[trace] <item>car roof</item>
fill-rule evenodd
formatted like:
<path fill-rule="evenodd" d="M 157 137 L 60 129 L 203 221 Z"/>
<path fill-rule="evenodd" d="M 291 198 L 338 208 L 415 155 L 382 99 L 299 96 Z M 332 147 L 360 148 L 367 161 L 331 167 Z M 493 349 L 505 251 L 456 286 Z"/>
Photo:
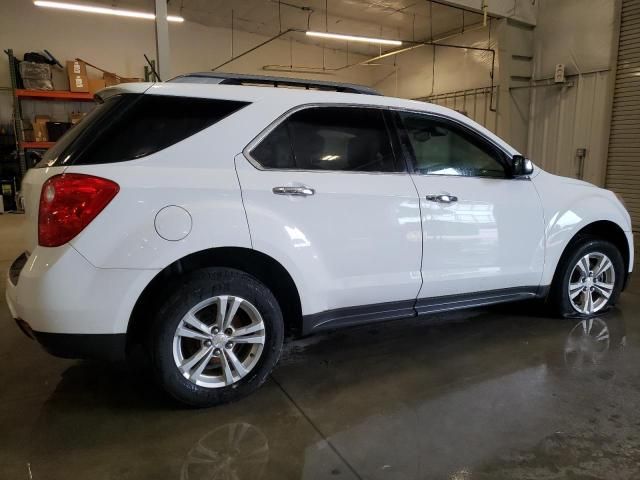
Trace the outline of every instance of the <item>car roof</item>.
<path fill-rule="evenodd" d="M 375 106 L 429 113 L 447 117 L 476 129 L 499 145 L 507 152 L 512 155 L 519 154 L 516 150 L 495 134 L 465 115 L 448 108 L 430 103 L 375 94 L 354 93 L 298 88 L 276 88 L 269 86 L 258 86 L 222 84 L 185 83 L 179 82 L 163 82 L 159 83 L 126 83 L 107 88 L 99 92 L 99 96 L 103 98 L 120 93 L 140 93 L 156 95 L 165 95 L 242 101 L 254 103 L 265 102 L 276 102 L 288 108 L 310 104 L 330 104 Z"/>
<path fill-rule="evenodd" d="M 255 102 L 266 100 L 279 100 L 289 104 L 330 103 L 393 107 L 412 110 L 454 113 L 466 119 L 464 116 L 447 108 L 425 102 L 371 94 L 353 93 L 297 88 L 277 88 L 260 86 L 190 83 L 165 83 L 126 83 L 104 89 L 99 93 L 102 97 L 120 93 L 139 93 L 222 99 Z"/>

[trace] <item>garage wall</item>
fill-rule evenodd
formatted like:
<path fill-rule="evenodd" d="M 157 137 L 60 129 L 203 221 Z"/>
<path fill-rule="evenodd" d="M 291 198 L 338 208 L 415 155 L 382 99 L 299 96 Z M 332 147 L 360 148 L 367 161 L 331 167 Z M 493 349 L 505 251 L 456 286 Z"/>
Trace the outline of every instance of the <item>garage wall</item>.
<path fill-rule="evenodd" d="M 504 1 L 503 13 L 533 20 L 537 9 L 537 28 L 509 20 L 493 21 L 490 29 L 479 24 L 467 26 L 465 32 L 443 40 L 448 43 L 500 49 L 496 61 L 495 83 L 500 86 L 494 97 L 499 115 L 487 110 L 491 63 L 489 53 L 437 47 L 434 66 L 433 47 L 427 46 L 379 61 L 377 66 L 363 66 L 342 70 L 336 75 L 319 75 L 311 73 L 285 73 L 281 74 L 372 85 L 388 95 L 410 98 L 427 98 L 469 112 L 475 108 L 474 118 L 503 137 L 547 170 L 564 175 L 578 176 L 600 185 L 604 184 L 613 79 L 612 73 L 617 27 L 616 0 L 537 0 L 534 9 L 523 8 L 530 2 L 512 2 L 514 13 Z M 47 48 L 62 60 L 79 56 L 124 75 L 143 76 L 143 53 L 154 55 L 154 23 L 148 21 L 41 9 L 24 0 L 3 0 L 3 10 L 11 13 L 0 16 L 0 47 L 14 49 L 19 56 L 26 51 Z M 231 54 L 231 29 L 205 27 L 196 23 L 170 24 L 173 74 L 208 69 L 228 59 Z M 289 64 L 293 54 L 293 64 L 336 68 L 347 63 L 346 52 L 320 48 L 287 39 L 275 42 L 224 68 L 234 72 L 261 73 L 264 63 Z M 9 122 L 11 113 L 11 99 L 8 91 L 1 88 L 9 85 L 7 61 L 4 55 L 0 59 L 0 122 Z M 235 31 L 234 50 L 236 54 L 264 41 L 267 37 Z M 565 63 L 568 83 L 565 87 L 546 87 L 557 63 Z M 575 157 L 577 148 L 586 148 L 585 160 Z M 512 90 L 513 85 L 526 86 L 531 83 L 538 88 Z M 350 54 L 350 63 L 367 57 Z"/>
<path fill-rule="evenodd" d="M 606 186 L 623 197 L 632 220 L 632 224 L 636 238 L 636 247 L 640 249 L 640 243 L 637 238 L 640 233 L 640 67 L 640 0 L 623 0 L 622 4 L 620 33 L 612 116 L 612 124 L 608 155 Z"/>
<path fill-rule="evenodd" d="M 604 185 L 609 131 L 613 74 L 618 26 L 616 0 L 539 0 L 538 19 L 534 32 L 533 83 L 536 87 L 531 89 L 530 120 L 526 153 L 543 168 L 553 173 L 584 179 L 598 185 Z M 553 85 L 553 75 L 557 63 L 564 63 L 567 81 L 564 86 Z M 576 155 L 578 147 L 586 149 L 586 156 L 582 159 Z"/>
<path fill-rule="evenodd" d="M 378 78 L 372 85 L 386 95 L 422 100 L 441 105 L 464 113 L 493 132 L 498 132 L 499 124 L 499 116 L 496 111 L 499 107 L 499 91 L 497 86 L 500 72 L 497 48 L 497 34 L 498 22 L 493 21 L 485 27 L 478 23 L 463 33 L 451 33 L 440 43 L 481 48 L 490 48 L 496 50 L 494 75 L 495 85 L 491 89 L 491 73 L 492 57 L 490 52 L 450 48 L 442 46 L 435 47 L 435 65 L 433 46 L 423 46 L 392 58 L 384 59 L 381 66 L 373 67 Z"/>
<path fill-rule="evenodd" d="M 537 163 L 546 170 L 560 175 L 583 179 L 603 187 L 605 176 L 610 117 L 612 75 L 610 70 L 580 75 L 572 75 L 566 78 L 571 86 L 562 87 L 552 86 L 532 89 L 532 100 L 529 146 L 526 153 Z M 586 149 L 586 155 L 578 155 L 578 149 Z"/>
<path fill-rule="evenodd" d="M 386 58 L 379 62 L 383 66 L 373 66 L 368 68 L 377 69 L 375 73 L 378 78 L 373 85 L 385 94 L 405 98 L 423 98 L 435 95 L 490 86 L 491 56 L 489 52 L 450 48 L 440 46 L 435 48 L 435 66 L 434 62 L 434 47 L 424 46 L 393 57 Z M 483 48 L 496 48 L 495 35 L 495 24 L 492 25 L 490 38 L 488 26 L 483 28 L 480 24 L 461 34 L 452 33 L 450 38 L 442 39 L 442 43 Z M 496 72 L 499 66 L 496 56 Z"/>
<path fill-rule="evenodd" d="M 1 49 L 12 48 L 20 58 L 26 51 L 41 51 L 46 48 L 62 62 L 79 57 L 104 68 L 126 76 L 143 77 L 144 52 L 151 58 L 155 57 L 154 22 L 145 20 L 69 12 L 63 12 L 35 7 L 29 0 L 2 0 L 3 13 L 0 17 L 0 45 Z M 179 24 L 169 23 L 173 75 L 193 71 L 207 70 L 229 59 L 231 55 L 231 29 L 211 28 L 190 22 Z M 339 67 L 346 63 L 346 53 L 331 49 L 326 49 L 285 39 L 274 42 L 222 69 L 236 72 L 265 74 L 261 67 L 266 63 L 290 64 L 291 53 L 296 64 L 318 66 L 324 63 L 327 68 Z M 7 58 L 3 52 L 0 61 L 0 123 L 10 122 L 11 102 L 10 92 L 6 89 L 10 84 Z M 328 75 L 286 73 L 287 76 L 299 76 L 329 80 L 339 80 L 365 84 L 371 83 L 371 71 L 363 66 L 342 71 L 340 77 Z M 268 37 L 236 31 L 234 35 L 234 51 L 236 55 L 266 40 Z M 365 58 L 352 53 L 349 57 L 350 63 Z M 65 82 L 64 72 L 58 76 Z"/>
<path fill-rule="evenodd" d="M 498 86 L 493 87 L 475 88 L 433 95 L 424 99 L 426 101 L 452 109 L 464 114 L 493 132 L 497 134 L 500 126 L 500 117 L 498 114 L 500 107 L 500 92 Z"/>

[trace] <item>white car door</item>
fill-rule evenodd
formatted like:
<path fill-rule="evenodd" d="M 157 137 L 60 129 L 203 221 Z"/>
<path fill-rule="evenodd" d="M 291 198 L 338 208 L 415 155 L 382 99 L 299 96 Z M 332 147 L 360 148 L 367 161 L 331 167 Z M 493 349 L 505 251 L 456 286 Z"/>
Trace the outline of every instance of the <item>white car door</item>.
<path fill-rule="evenodd" d="M 422 272 L 423 282 L 416 308 L 418 312 L 435 311 L 470 303 L 489 303 L 511 296 L 516 297 L 534 295 L 539 286 L 544 264 L 544 222 L 542 206 L 534 186 L 528 178 L 511 178 L 508 155 L 479 132 L 452 119 L 420 113 L 397 112 L 396 119 L 405 152 L 413 169 L 412 177 L 419 193 L 423 231 L 423 255 Z"/>
<path fill-rule="evenodd" d="M 421 284 L 420 267 L 422 244 L 418 195 L 403 160 L 395 156 L 388 125 L 388 111 L 378 108 L 347 106 L 316 106 L 301 107 L 269 128 L 236 157 L 236 166 L 254 248 L 271 256 L 281 263 L 292 276 L 300 292 L 306 331 L 385 318 L 401 317 L 413 314 L 413 306 Z"/>

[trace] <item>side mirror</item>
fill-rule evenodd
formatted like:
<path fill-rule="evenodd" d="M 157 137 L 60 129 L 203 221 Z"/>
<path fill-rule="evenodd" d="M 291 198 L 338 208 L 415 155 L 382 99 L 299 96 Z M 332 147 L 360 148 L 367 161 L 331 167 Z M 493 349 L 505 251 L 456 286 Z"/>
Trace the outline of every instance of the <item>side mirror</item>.
<path fill-rule="evenodd" d="M 512 168 L 512 175 L 515 177 L 521 177 L 531 175 L 533 172 L 533 163 L 528 159 L 521 155 L 514 155 L 511 162 Z"/>

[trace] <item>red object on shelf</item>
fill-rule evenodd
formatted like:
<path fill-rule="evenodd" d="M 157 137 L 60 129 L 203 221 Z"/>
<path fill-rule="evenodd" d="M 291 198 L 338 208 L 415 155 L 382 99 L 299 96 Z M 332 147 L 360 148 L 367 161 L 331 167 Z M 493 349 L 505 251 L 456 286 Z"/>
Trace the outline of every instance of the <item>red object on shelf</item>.
<path fill-rule="evenodd" d="M 21 148 L 42 149 L 47 149 L 51 147 L 56 143 L 54 142 L 37 142 L 34 141 L 30 142 L 21 142 L 20 145 Z"/>
<path fill-rule="evenodd" d="M 29 98 L 45 100 L 57 100 L 80 101 L 93 101 L 93 94 L 81 92 L 59 91 L 46 91 L 22 89 L 16 89 L 16 96 L 19 98 Z"/>

